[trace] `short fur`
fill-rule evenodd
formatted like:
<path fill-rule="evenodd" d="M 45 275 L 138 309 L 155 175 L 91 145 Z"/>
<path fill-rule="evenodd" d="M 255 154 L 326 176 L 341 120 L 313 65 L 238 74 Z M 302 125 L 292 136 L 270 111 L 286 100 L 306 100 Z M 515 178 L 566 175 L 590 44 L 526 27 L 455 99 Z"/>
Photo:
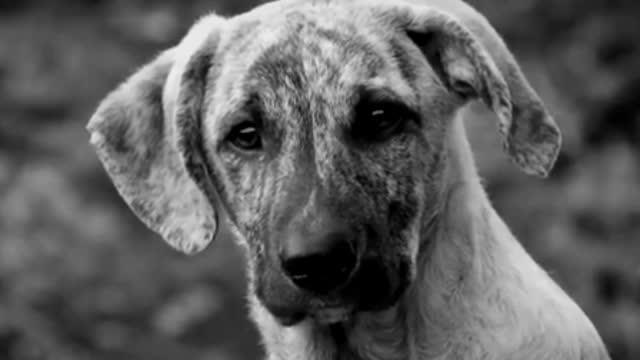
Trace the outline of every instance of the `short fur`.
<path fill-rule="evenodd" d="M 560 147 L 560 132 L 500 37 L 480 14 L 459 0 L 368 1 L 364 0 L 281 0 L 229 19 L 210 14 L 197 23 L 178 46 L 166 51 L 135 74 L 105 99 L 88 124 L 91 140 L 120 194 L 142 220 L 185 254 L 201 251 L 214 239 L 219 215 L 225 217 L 247 250 L 251 315 L 261 332 L 269 360 L 480 359 L 551 359 L 600 360 L 609 358 L 598 333 L 581 310 L 528 255 L 491 206 L 478 177 L 460 114 L 465 104 L 478 98 L 495 112 L 506 153 L 525 173 L 547 176 Z M 360 268 L 347 285 L 323 296 L 299 290 L 280 268 L 279 255 L 288 246 L 309 246 L 309 239 L 340 221 L 353 235 Z M 402 130 L 380 142 L 363 135 L 373 126 L 362 122 L 361 105 L 382 101 L 400 104 L 404 110 Z M 264 144 L 259 152 L 240 150 L 228 140 L 234 128 L 248 122 L 259 127 Z"/>

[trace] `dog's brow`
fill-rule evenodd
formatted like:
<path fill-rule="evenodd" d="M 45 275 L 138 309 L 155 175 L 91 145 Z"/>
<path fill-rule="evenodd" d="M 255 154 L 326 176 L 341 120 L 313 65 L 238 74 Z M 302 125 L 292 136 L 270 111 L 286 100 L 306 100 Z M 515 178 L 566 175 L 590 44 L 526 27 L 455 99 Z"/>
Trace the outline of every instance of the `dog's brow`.
<path fill-rule="evenodd" d="M 227 136 L 234 126 L 247 121 L 255 122 L 261 124 L 263 116 L 262 115 L 262 108 L 258 94 L 249 94 L 245 99 L 238 101 L 227 109 L 215 122 L 215 129 L 214 134 L 217 134 L 212 140 L 218 146 Z"/>
<path fill-rule="evenodd" d="M 355 98 L 358 103 L 366 102 L 371 104 L 378 103 L 399 103 L 403 104 L 406 102 L 401 95 L 395 92 L 392 88 L 385 86 L 380 87 L 369 84 L 364 84 L 356 87 L 356 94 Z M 405 104 L 408 106 L 410 104 Z"/>
<path fill-rule="evenodd" d="M 408 108 L 416 109 L 415 96 L 412 87 L 401 78 L 393 81 L 384 77 L 372 77 L 361 82 L 354 87 L 355 91 L 353 98 L 354 104 L 365 101 L 369 103 L 381 103 L 385 102 L 392 103 L 401 104 Z"/>

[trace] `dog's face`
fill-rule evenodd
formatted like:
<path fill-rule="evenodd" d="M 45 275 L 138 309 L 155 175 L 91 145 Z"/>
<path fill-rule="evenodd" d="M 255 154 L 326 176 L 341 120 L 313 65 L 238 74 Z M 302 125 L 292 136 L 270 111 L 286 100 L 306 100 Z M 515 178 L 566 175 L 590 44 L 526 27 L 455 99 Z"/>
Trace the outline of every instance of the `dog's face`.
<path fill-rule="evenodd" d="M 432 86 L 434 79 L 418 49 L 406 39 L 385 35 L 391 29 L 377 29 L 374 21 L 354 21 L 353 14 L 330 8 L 290 9 L 273 20 L 252 28 L 237 27 L 228 37 L 235 39 L 226 52 L 228 61 L 221 68 L 212 96 L 216 99 L 204 112 L 202 139 L 206 156 L 229 216 L 249 249 L 252 265 L 251 269 L 256 295 L 280 319 L 290 323 L 310 314 L 322 319 L 335 317 L 353 310 L 374 310 L 392 304 L 411 280 L 419 233 L 420 217 L 425 207 L 436 204 L 437 178 L 446 120 L 455 107 L 447 105 L 446 89 Z M 250 54 L 237 44 L 260 50 Z M 287 263 L 291 263 L 299 269 L 288 270 Z M 295 276 L 306 278 L 297 283 Z"/>
<path fill-rule="evenodd" d="M 469 98 L 480 97 L 499 114 L 508 150 L 528 172 L 541 172 L 549 168 L 557 149 L 557 130 L 547 116 L 513 127 L 509 86 L 484 48 L 461 24 L 433 9 L 361 4 L 271 4 L 229 21 L 214 17 L 199 22 L 182 44 L 143 69 L 105 101 L 90 124 L 101 157 L 123 197 L 149 226 L 163 235 L 173 245 L 190 253 L 204 247 L 214 236 L 218 212 L 224 212 L 248 250 L 251 288 L 262 304 L 283 324 L 293 324 L 309 316 L 323 322 L 338 322 L 353 312 L 381 310 L 394 304 L 414 277 L 425 222 L 439 209 L 446 161 L 445 142 L 452 116 Z M 530 147 L 531 131 L 537 143 Z M 520 142 L 524 130 L 528 144 Z"/>

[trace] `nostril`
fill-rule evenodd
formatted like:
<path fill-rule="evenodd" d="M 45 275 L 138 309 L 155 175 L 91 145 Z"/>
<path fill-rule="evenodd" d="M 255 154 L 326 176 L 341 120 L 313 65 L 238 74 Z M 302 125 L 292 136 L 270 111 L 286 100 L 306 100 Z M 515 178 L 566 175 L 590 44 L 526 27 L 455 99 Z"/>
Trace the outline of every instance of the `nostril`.
<path fill-rule="evenodd" d="M 283 269 L 287 275 L 294 283 L 298 287 L 311 292 L 318 293 L 326 293 L 337 288 L 348 281 L 356 266 L 357 262 L 357 257 L 350 244 L 346 241 L 340 241 L 332 248 L 326 252 L 321 252 L 288 258 L 282 260 L 282 265 Z"/>

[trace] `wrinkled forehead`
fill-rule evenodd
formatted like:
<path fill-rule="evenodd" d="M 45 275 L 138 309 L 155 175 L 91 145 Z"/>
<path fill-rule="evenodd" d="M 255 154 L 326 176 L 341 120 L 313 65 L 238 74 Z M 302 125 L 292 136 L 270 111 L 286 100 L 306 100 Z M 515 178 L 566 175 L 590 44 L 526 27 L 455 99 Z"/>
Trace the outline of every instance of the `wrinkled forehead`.
<path fill-rule="evenodd" d="M 274 65 L 289 65 L 298 66 L 298 71 L 307 76 L 325 81 L 331 81 L 352 82 L 357 79 L 374 77 L 384 67 L 385 63 L 383 44 L 377 43 L 367 31 L 353 22 L 339 17 L 342 13 L 311 11 L 307 12 L 297 11 L 287 15 L 280 25 L 275 25 L 273 31 L 279 33 L 259 56 L 255 63 L 255 68 L 263 71 Z M 351 78 L 344 78 L 349 74 Z"/>
<path fill-rule="evenodd" d="M 354 16 L 349 9 L 333 6 L 313 6 L 309 5 L 298 8 L 286 9 L 268 19 L 263 18 L 256 22 L 241 25 L 234 29 L 240 45 L 236 47 L 236 52 L 242 57 L 252 53 L 245 63 L 263 71 L 275 65 L 293 65 L 302 66 L 298 70 L 309 76 L 329 76 L 340 72 L 355 71 L 354 77 L 371 76 L 384 65 L 384 44 L 376 40 L 365 22 Z M 261 75 L 254 72 L 248 75 Z"/>
<path fill-rule="evenodd" d="M 232 109 L 251 99 L 259 98 L 261 102 L 270 104 L 274 107 L 288 104 L 295 107 L 301 102 L 330 103 L 336 107 L 349 105 L 363 88 L 378 88 L 390 91 L 410 102 L 414 93 L 408 82 L 403 78 L 398 61 L 392 54 L 397 53 L 383 37 L 390 37 L 357 14 L 338 8 L 327 6 L 309 6 L 295 9 L 286 9 L 276 13 L 269 19 L 237 19 L 232 30 L 227 33 L 222 45 L 225 65 L 221 70 L 216 87 L 216 95 Z"/>

